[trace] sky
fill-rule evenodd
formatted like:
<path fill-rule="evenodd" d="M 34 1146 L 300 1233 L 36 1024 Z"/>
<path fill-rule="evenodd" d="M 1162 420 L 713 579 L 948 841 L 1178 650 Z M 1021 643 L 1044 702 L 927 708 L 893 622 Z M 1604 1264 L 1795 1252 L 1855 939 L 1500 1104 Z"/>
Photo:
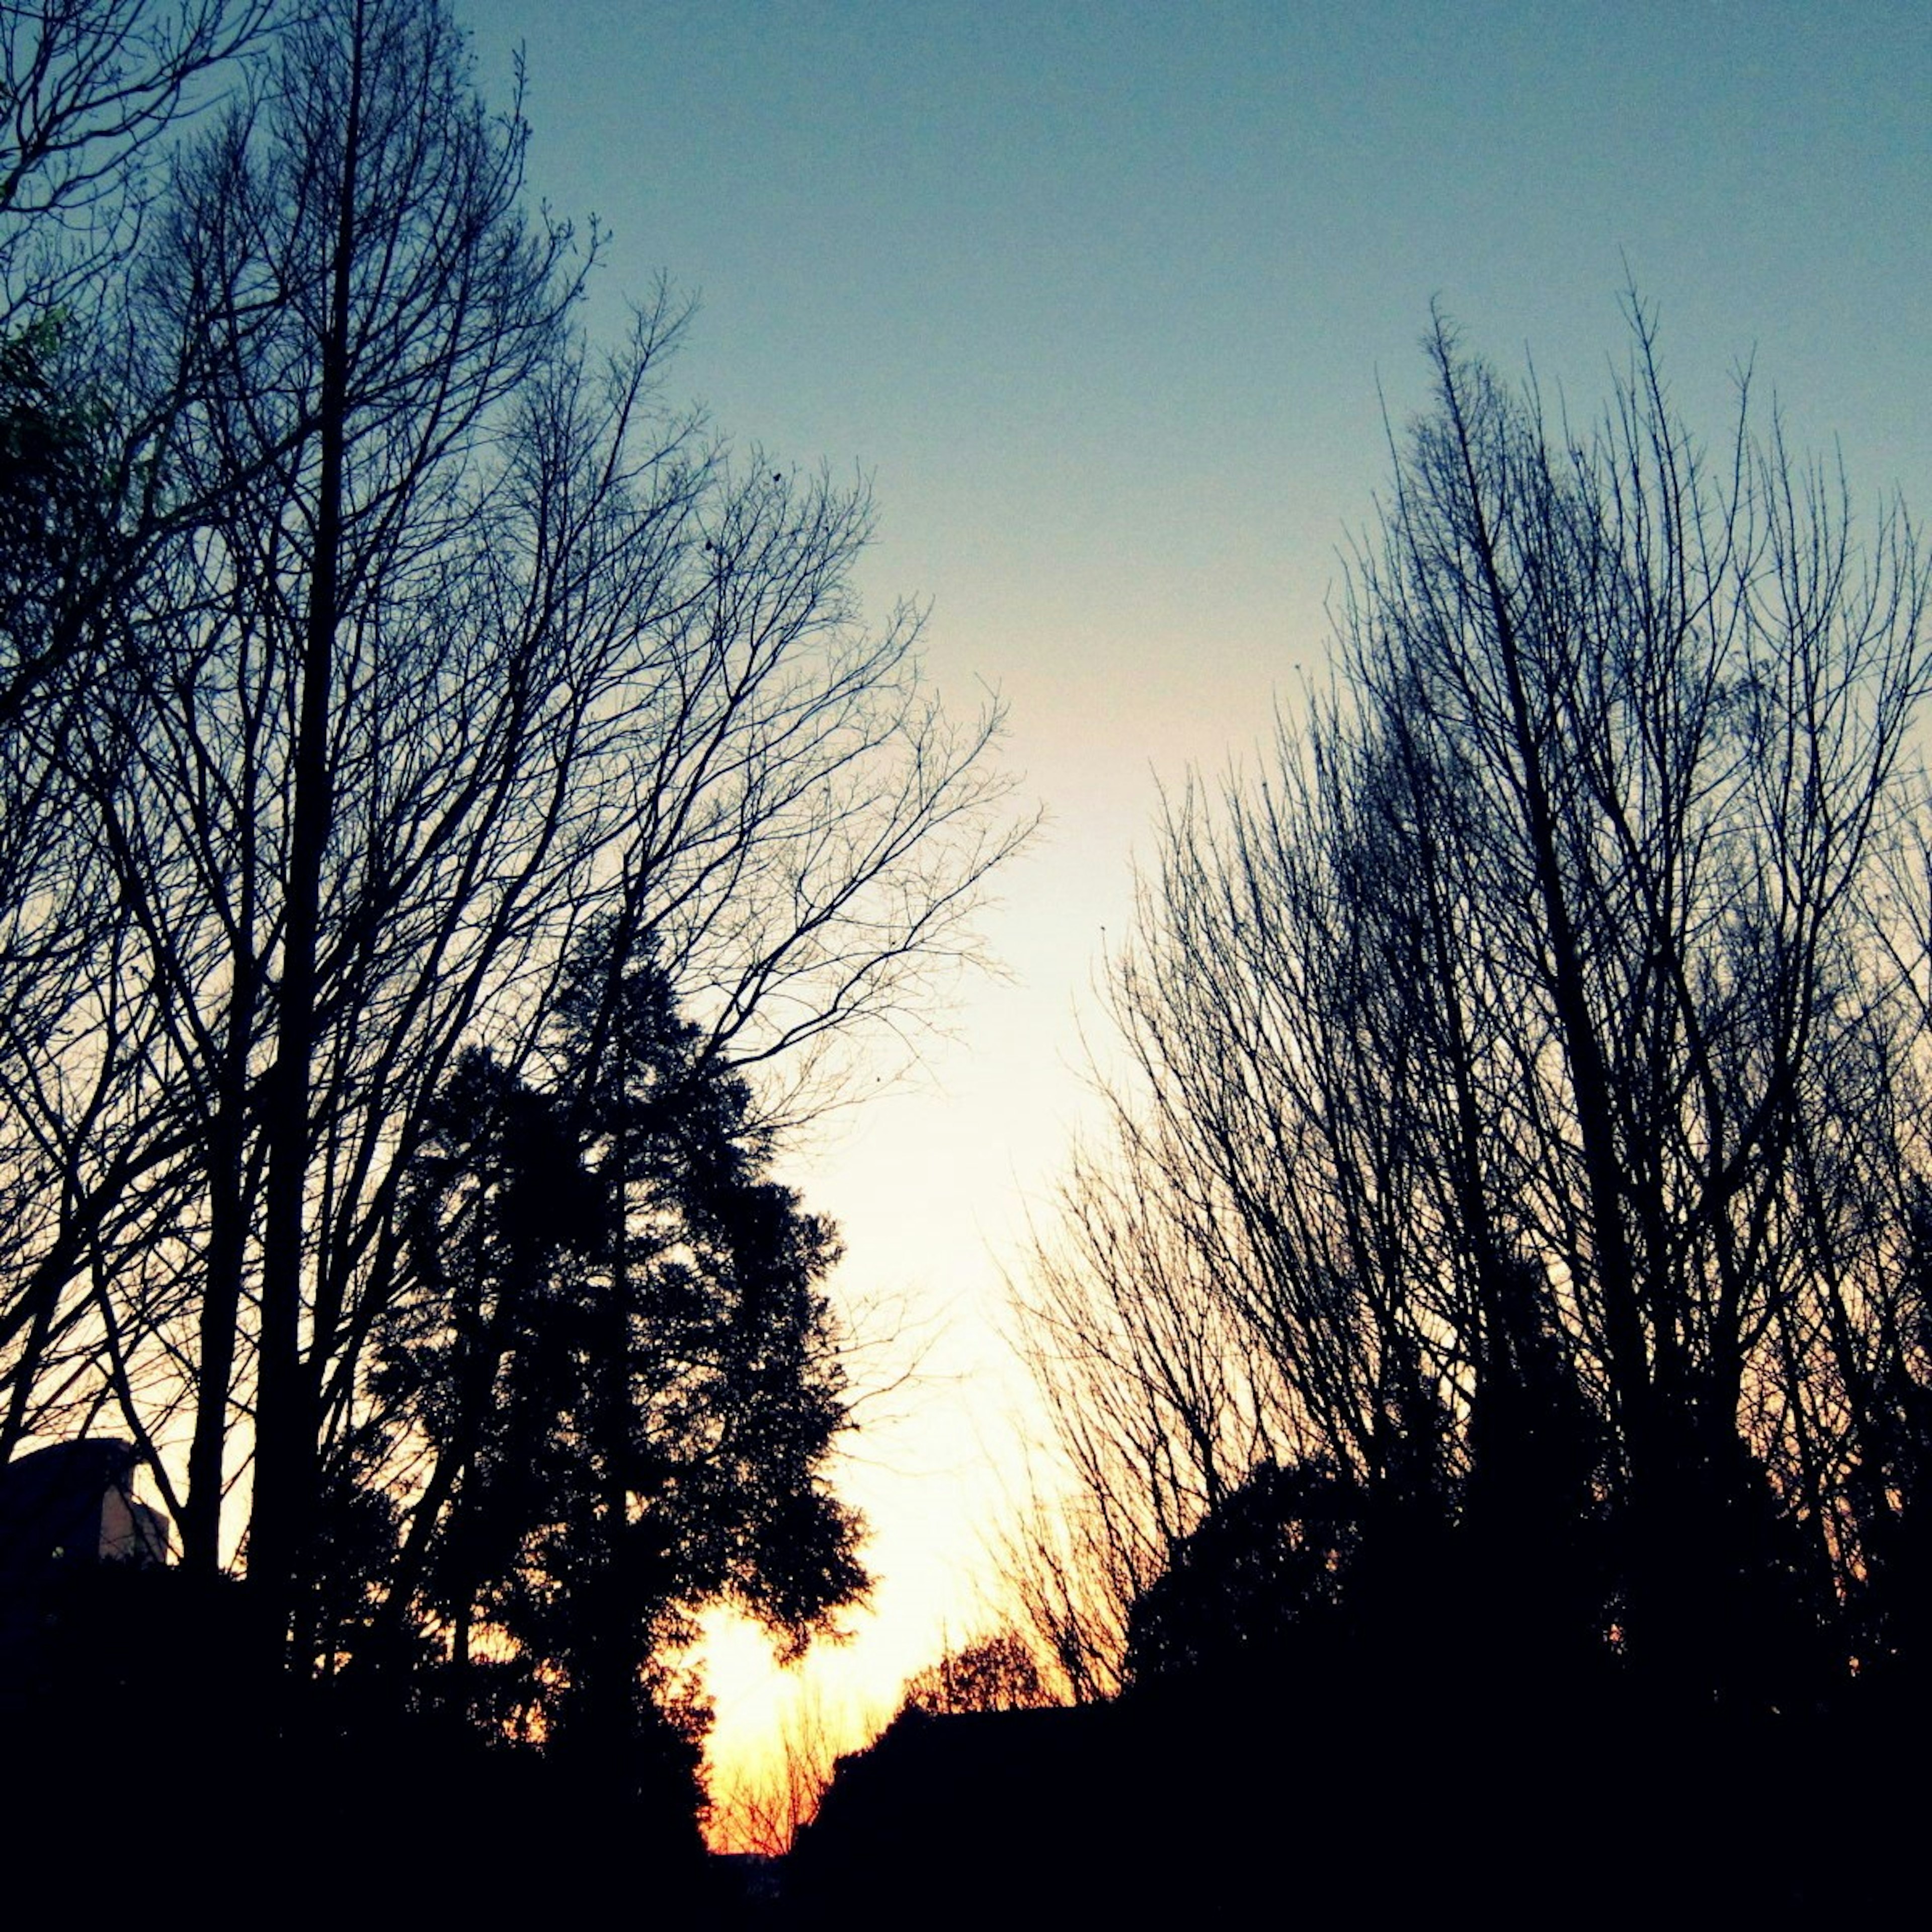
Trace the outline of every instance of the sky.
<path fill-rule="evenodd" d="M 1104 1039 L 1096 974 L 1131 923 L 1134 872 L 1166 790 L 1252 753 L 1326 665 L 1329 607 L 1390 472 L 1390 440 L 1428 400 L 1420 340 L 1439 303 L 1469 348 L 1588 420 L 1627 353 L 1629 290 L 1654 312 L 1665 376 L 1694 429 L 1721 441 L 1745 370 L 1793 447 L 1842 460 L 1856 508 L 1869 516 L 1892 492 L 1932 516 L 1932 39 L 1921 4 L 1259 4 L 687 0 L 459 0 L 486 94 L 500 104 L 523 47 L 532 192 L 607 241 L 590 326 L 612 332 L 661 273 L 700 305 L 672 382 L 742 446 L 872 484 L 880 520 L 858 583 L 880 617 L 902 597 L 928 603 L 926 665 L 950 704 L 970 712 L 995 694 L 1010 716 L 1002 754 L 1046 824 L 982 924 L 1005 976 L 971 979 L 914 1073 L 786 1161 L 782 1174 L 844 1229 L 840 1298 L 879 1346 L 854 1358 L 862 1388 L 916 1360 L 913 1380 L 863 1400 L 841 1486 L 872 1520 L 874 1606 L 789 1675 L 742 1632 L 714 1642 L 715 1758 L 730 1778 L 800 1710 L 836 1729 L 889 1713 L 903 1677 L 992 1615 L 987 1543 L 1011 1486 L 1023 1386 L 1000 1341 L 1006 1286 L 1091 1102 L 1082 1038 Z"/>

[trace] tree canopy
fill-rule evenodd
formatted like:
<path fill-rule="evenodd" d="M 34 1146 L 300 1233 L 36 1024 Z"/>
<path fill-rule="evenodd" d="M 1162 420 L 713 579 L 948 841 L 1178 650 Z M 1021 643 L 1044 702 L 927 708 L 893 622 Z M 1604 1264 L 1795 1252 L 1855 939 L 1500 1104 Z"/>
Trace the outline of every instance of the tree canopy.
<path fill-rule="evenodd" d="M 695 1639 L 694 1612 L 730 1601 L 801 1648 L 831 1613 L 863 1593 L 856 1519 L 826 1488 L 824 1468 L 848 1411 L 824 1279 L 838 1252 L 833 1232 L 769 1175 L 750 1091 L 680 1013 L 656 959 L 613 956 L 602 929 L 573 958 L 539 1085 L 512 1076 L 482 1048 L 464 1054 L 440 1097 L 407 1184 L 406 1283 L 379 1321 L 370 1382 L 374 1409 L 355 1455 L 417 1454 L 424 1470 L 406 1544 L 376 1569 L 379 1600 L 363 1613 L 413 1649 L 426 1694 L 513 1731 L 590 1750 L 608 1764 L 688 1709 L 665 1664 Z"/>

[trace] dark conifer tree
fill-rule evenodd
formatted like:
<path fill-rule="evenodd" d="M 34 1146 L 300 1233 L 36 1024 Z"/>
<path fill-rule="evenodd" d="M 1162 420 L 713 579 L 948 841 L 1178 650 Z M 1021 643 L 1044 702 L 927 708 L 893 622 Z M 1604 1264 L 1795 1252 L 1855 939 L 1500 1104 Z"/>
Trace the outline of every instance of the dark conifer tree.
<path fill-rule="evenodd" d="M 397 1450 L 412 1440 L 430 1468 L 395 1567 L 390 1623 L 436 1640 L 424 1682 L 475 1723 L 542 1740 L 558 1760 L 640 1792 L 676 1767 L 688 1778 L 704 1713 L 666 1667 L 706 1604 L 736 1603 L 796 1649 L 865 1588 L 856 1517 L 830 1494 L 823 1468 L 848 1413 L 823 1280 L 838 1252 L 833 1231 L 772 1178 L 751 1091 L 680 1012 L 648 944 L 627 947 L 606 927 L 578 949 L 544 1066 L 526 1082 L 479 1051 L 466 1056 L 441 1100 L 432 1144 L 416 1164 L 410 1210 L 414 1286 L 385 1323 L 375 1388 L 389 1406 Z"/>

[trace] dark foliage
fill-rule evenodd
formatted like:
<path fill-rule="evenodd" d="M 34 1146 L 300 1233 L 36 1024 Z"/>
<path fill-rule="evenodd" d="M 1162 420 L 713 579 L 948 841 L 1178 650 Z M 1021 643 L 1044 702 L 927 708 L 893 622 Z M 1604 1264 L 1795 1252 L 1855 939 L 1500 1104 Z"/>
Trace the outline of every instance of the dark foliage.
<path fill-rule="evenodd" d="M 920 1712 L 929 1715 L 953 1715 L 1045 1708 L 1056 1701 L 1050 1694 L 1030 1647 L 1016 1631 L 1004 1630 L 973 1641 L 946 1652 L 937 1663 L 922 1669 L 907 1681 L 901 1698 L 900 1712 Z"/>
<path fill-rule="evenodd" d="M 1228 1690 L 1246 1682 L 1270 1680 L 1319 1652 L 1336 1649 L 1354 1604 L 1351 1586 L 1362 1540 L 1365 1496 L 1332 1466 L 1318 1462 L 1284 1468 L 1264 1463 L 1174 1545 L 1166 1570 L 1136 1601 L 1130 1611 L 1125 1669 L 1128 1684 L 1138 1688 L 1196 1674 Z"/>
<path fill-rule="evenodd" d="M 598 1762 L 618 1784 L 692 1779 L 704 1712 L 668 1671 L 669 1654 L 693 1638 L 697 1610 L 728 1601 L 762 1621 L 794 1650 L 865 1588 L 856 1518 L 826 1488 L 823 1466 L 847 1413 L 821 1280 L 837 1253 L 832 1232 L 769 1175 L 748 1088 L 706 1054 L 704 1035 L 677 1014 L 667 977 L 645 947 L 623 956 L 605 931 L 579 950 L 539 1086 L 514 1076 L 481 1051 L 466 1054 L 442 1096 L 408 1192 L 412 1284 L 388 1312 L 376 1339 L 373 1391 L 386 1407 L 392 1454 L 415 1448 L 428 1472 L 405 1544 L 386 1565 L 388 1643 L 411 1630 L 418 1694 L 492 1732 L 541 1741 L 550 1755 Z"/>

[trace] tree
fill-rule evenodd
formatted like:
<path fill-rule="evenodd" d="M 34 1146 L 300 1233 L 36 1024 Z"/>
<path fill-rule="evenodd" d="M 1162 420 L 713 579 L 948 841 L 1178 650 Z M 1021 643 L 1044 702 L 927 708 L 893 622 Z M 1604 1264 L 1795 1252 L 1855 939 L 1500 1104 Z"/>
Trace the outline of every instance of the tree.
<path fill-rule="evenodd" d="M 256 84 L 188 149 L 142 227 L 128 299 L 154 365 L 188 370 L 153 486 L 181 511 L 104 610 L 117 647 L 34 716 L 62 808 L 46 820 L 64 841 L 6 912 L 63 970 L 26 977 L 34 1004 L 8 1018 L 4 1066 L 14 1242 L 0 1313 L 10 1443 L 84 1426 L 105 1407 L 137 1443 L 200 1569 L 232 1560 L 236 1481 L 246 1486 L 250 1589 L 299 1680 L 315 1666 L 324 1539 L 397 1475 L 368 1454 L 373 1347 L 410 1275 L 408 1184 L 466 1050 L 486 1046 L 513 1082 L 540 1060 L 585 934 L 611 932 L 613 959 L 651 940 L 662 998 L 691 1016 L 714 1071 L 764 1067 L 757 1124 L 797 1124 L 826 1095 L 842 1040 L 913 1019 L 932 976 L 968 952 L 979 887 L 1018 838 L 992 758 L 997 710 L 962 725 L 946 717 L 920 671 L 916 613 L 868 627 L 848 586 L 871 518 L 865 494 L 732 457 L 659 392 L 682 316 L 661 296 L 614 356 L 597 356 L 574 329 L 586 260 L 566 229 L 522 209 L 523 122 L 485 110 L 448 14 L 416 0 L 329 0 L 284 22 Z"/>
<path fill-rule="evenodd" d="M 10 460 L 0 496 L 5 554 L 0 600 L 0 738 L 16 758 L 36 755 L 21 723 L 64 678 L 112 649 L 113 605 L 166 538 L 193 519 L 194 506 L 165 476 L 174 422 L 196 379 L 197 358 L 142 334 L 130 314 L 128 279 L 113 272 L 136 248 L 157 192 L 151 154 L 162 138 L 194 117 L 262 45 L 274 10 L 272 0 L 194 0 L 170 10 L 141 0 L 31 0 L 0 10 L 0 445 Z"/>
<path fill-rule="evenodd" d="M 1176 1543 L 1243 1484 L 1253 1468 L 1293 1453 L 1295 1410 L 1266 1342 L 1226 1287 L 1232 1260 L 1225 1238 L 1238 1225 L 1211 1212 L 1148 1136 L 1123 1113 L 1114 1157 L 1083 1148 L 1060 1191 L 1057 1226 L 1039 1231 L 1018 1290 L 1016 1341 L 1038 1386 L 1050 1427 L 1044 1467 L 1034 1468 L 1024 1517 L 1006 1540 L 999 1558 L 1020 1621 L 1050 1655 L 1078 1702 L 1108 1696 L 1122 1688 L 1130 1609 L 1160 1577 Z"/>
<path fill-rule="evenodd" d="M 834 1724 L 817 1679 L 800 1679 L 762 1762 L 736 1766 L 730 1783 L 711 1791 L 706 1835 L 716 1850 L 773 1858 L 786 1857 L 814 1819 L 843 1754 L 838 1742 L 839 1732 L 853 1726 Z M 858 1736 L 868 1737 L 879 1728 L 875 1718 L 858 1726 Z"/>
<path fill-rule="evenodd" d="M 918 1671 L 907 1681 L 902 1695 L 900 1715 L 913 1710 L 934 1716 L 1042 1708 L 1054 1704 L 1030 1645 L 1017 1631 L 1009 1629 L 996 1632 L 947 1651 L 938 1661 Z"/>
<path fill-rule="evenodd" d="M 1333 1658 L 1345 1624 L 1359 1620 L 1363 1610 L 1352 1590 L 1363 1532 L 1361 1496 L 1330 1466 L 1318 1463 L 1285 1469 L 1264 1463 L 1174 1544 L 1165 1568 L 1131 1605 L 1124 1669 L 1126 1682 L 1138 1688 L 1173 1679 L 1208 1679 L 1227 1694 L 1238 1695 L 1244 1682 L 1266 1681 L 1322 1645 Z"/>
<path fill-rule="evenodd" d="M 1856 538 L 1844 485 L 1754 434 L 1748 388 L 1723 458 L 1704 454 L 1668 401 L 1648 316 L 1634 304 L 1632 364 L 1594 434 L 1559 431 L 1533 389 L 1508 391 L 1438 321 L 1429 340 L 1434 403 L 1403 442 L 1379 532 L 1358 552 L 1340 624 L 1335 682 L 1259 776 L 1192 788 L 1168 814 L 1135 940 L 1109 969 L 1133 1080 L 1114 1089 L 1121 1186 L 1186 1265 L 1148 1274 L 1083 1174 L 1064 1250 L 1036 1270 L 1027 1317 L 1039 1353 L 1060 1351 L 1063 1432 L 1138 1405 L 1155 1423 L 1152 1453 L 1110 1455 L 1090 1504 L 1171 1541 L 1174 1468 L 1202 1468 L 1208 1441 L 1323 1460 L 1365 1494 L 1364 1553 L 1376 1546 L 1378 1496 L 1428 1496 L 1486 1550 L 1561 1542 L 1566 1576 L 1544 1579 L 1579 1639 L 1677 1694 L 1775 1702 L 1816 1666 L 1817 1633 L 1864 1564 L 1847 1487 L 1875 1413 L 1865 1394 L 1898 1295 L 1904 1176 L 1916 1162 L 1912 978 L 1889 873 L 1917 803 L 1908 732 L 1928 671 L 1924 573 L 1901 511 Z M 1266 1405 L 1205 1388 L 1186 1366 L 1217 1326 L 1240 1332 Z M 1114 1349 L 1124 1324 L 1153 1346 Z"/>
<path fill-rule="evenodd" d="M 447 1677 L 466 1710 L 485 1679 L 502 1690 L 477 1712 L 616 1772 L 668 1723 L 690 1727 L 672 1700 L 667 1658 L 694 1640 L 698 1610 L 728 1600 L 760 1619 L 795 1651 L 866 1586 L 856 1557 L 858 1521 L 825 1487 L 823 1467 L 848 1412 L 823 1280 L 838 1254 L 832 1231 L 768 1176 L 750 1091 L 676 1010 L 668 978 L 645 946 L 614 956 L 608 929 L 580 944 L 559 1009 L 547 1091 L 518 1082 L 481 1052 L 460 1061 L 410 1187 L 409 1287 L 378 1326 L 374 1384 L 397 1443 L 427 1459 L 403 1551 L 388 1580 L 392 1618 L 428 1617 L 447 1637 Z M 493 1661 L 479 1670 L 473 1631 L 488 1630 Z"/>
<path fill-rule="evenodd" d="M 195 92 L 260 38 L 272 14 L 272 0 L 194 0 L 170 9 L 139 0 L 19 0 L 0 13 L 0 334 L 84 298 L 106 266 L 134 246 L 153 190 L 143 163 L 149 150 L 196 106 Z"/>
<path fill-rule="evenodd" d="M 271 0 L 198 0 L 170 10 L 140 0 L 40 0 L 0 9 L 0 1081 L 12 1102 L 0 1124 L 0 1235 L 14 1254 L 34 1258 L 0 1322 L 0 1360 L 16 1345 L 26 1363 L 41 1365 L 61 1324 L 62 1286 L 87 1263 L 88 1244 L 147 1178 L 144 1164 L 78 1158 L 59 1123 L 93 1119 L 113 1106 L 128 1076 L 127 1012 L 94 971 L 102 951 L 115 950 L 105 908 L 114 891 L 92 812 L 66 755 L 98 681 L 127 648 L 126 603 L 133 584 L 207 507 L 177 488 L 166 456 L 199 358 L 138 328 L 128 266 L 158 191 L 157 148 L 218 97 L 267 33 Z M 28 1376 L 16 1378 L 0 1416 L 0 1457 L 11 1454 L 27 1429 Z"/>

